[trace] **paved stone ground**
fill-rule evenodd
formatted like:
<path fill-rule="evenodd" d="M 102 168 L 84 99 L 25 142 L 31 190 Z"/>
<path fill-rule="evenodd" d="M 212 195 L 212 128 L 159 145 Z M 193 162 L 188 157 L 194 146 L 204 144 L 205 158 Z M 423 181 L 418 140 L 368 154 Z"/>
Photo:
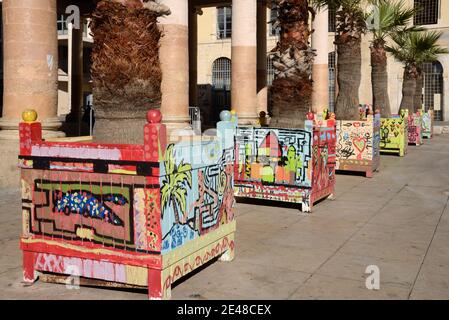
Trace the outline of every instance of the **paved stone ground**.
<path fill-rule="evenodd" d="M 338 175 L 336 200 L 323 202 L 316 206 L 313 215 L 303 215 L 293 207 L 265 202 L 249 203 L 239 203 L 237 207 L 238 234 L 236 244 L 237 252 L 235 261 L 231 263 L 216 262 L 175 286 L 172 292 L 174 299 L 401 299 L 449 299 L 449 136 L 440 136 L 420 147 L 410 147 L 407 157 L 383 156 L 380 171 L 371 180 L 360 176 Z M 17 190 L 2 190 L 0 194 L 0 298 L 81 299 L 146 299 L 146 291 L 125 291 L 84 288 L 77 290 L 67 290 L 65 286 L 37 282 L 33 287 L 21 287 L 21 257 L 18 247 L 18 235 L 20 231 L 19 195 Z M 370 291 L 365 288 L 366 268 L 370 265 L 377 265 L 380 269 L 380 291 Z"/>

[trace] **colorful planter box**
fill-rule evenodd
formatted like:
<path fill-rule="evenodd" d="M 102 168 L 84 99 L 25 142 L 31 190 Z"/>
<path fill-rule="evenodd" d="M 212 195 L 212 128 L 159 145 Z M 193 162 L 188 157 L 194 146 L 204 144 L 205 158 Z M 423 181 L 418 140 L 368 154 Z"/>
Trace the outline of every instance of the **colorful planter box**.
<path fill-rule="evenodd" d="M 381 118 L 380 141 L 380 149 L 381 153 L 388 153 L 397 154 L 402 157 L 407 153 L 408 139 L 408 114 L 404 112 L 400 115 L 396 115 L 391 118 Z"/>
<path fill-rule="evenodd" d="M 422 129 L 423 126 L 422 115 L 420 112 L 418 112 L 408 116 L 408 142 L 409 144 L 413 144 L 417 146 L 423 144 L 423 140 Z"/>
<path fill-rule="evenodd" d="M 334 120 L 323 121 L 323 125 L 318 125 L 312 120 L 306 120 L 304 129 L 296 129 L 237 127 L 236 144 L 235 187 L 235 196 L 240 197 L 255 198 L 296 203 L 302 204 L 302 212 L 311 212 L 314 202 L 333 194 L 335 183 L 335 150 L 336 136 Z"/>
<path fill-rule="evenodd" d="M 373 172 L 377 170 L 380 164 L 380 114 L 366 116 L 366 120 L 353 121 L 337 120 L 337 136 L 336 169 L 340 171 L 349 171 L 364 172 L 367 177 L 373 177 Z"/>
<path fill-rule="evenodd" d="M 20 150 L 19 163 L 21 170 L 23 232 L 22 239 L 24 282 L 32 283 L 36 280 L 39 272 L 81 278 L 85 282 L 120 287 L 147 287 L 150 299 L 168 299 L 171 295 L 171 287 L 174 282 L 216 257 L 226 261 L 233 260 L 235 247 L 234 240 L 235 229 L 233 184 L 234 174 L 234 143 L 235 125 L 230 121 L 223 121 L 218 124 L 217 137 L 206 141 L 194 137 L 167 146 L 165 125 L 160 124 L 161 116 L 159 111 L 151 111 L 148 118 L 150 122 L 145 125 L 144 145 L 127 145 L 49 142 L 42 141 L 42 128 L 39 122 L 20 123 Z"/>
<path fill-rule="evenodd" d="M 431 139 L 433 137 L 434 115 L 433 110 L 428 110 L 427 112 L 422 114 L 422 134 L 423 138 Z"/>

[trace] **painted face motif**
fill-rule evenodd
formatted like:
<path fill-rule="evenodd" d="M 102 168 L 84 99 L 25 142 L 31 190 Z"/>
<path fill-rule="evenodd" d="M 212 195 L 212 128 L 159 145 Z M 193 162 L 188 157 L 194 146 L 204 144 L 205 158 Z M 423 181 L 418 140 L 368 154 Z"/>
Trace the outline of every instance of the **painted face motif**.
<path fill-rule="evenodd" d="M 290 163 L 290 161 L 294 161 L 296 156 L 296 151 L 294 147 L 295 146 L 290 146 L 288 149 L 287 153 L 287 157 L 289 161 Z"/>

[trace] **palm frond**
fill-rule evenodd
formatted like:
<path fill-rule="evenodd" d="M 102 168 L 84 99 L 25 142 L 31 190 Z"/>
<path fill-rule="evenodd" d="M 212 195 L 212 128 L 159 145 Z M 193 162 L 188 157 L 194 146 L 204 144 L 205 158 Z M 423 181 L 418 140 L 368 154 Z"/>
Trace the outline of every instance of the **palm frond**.
<path fill-rule="evenodd" d="M 413 18 L 416 11 L 414 8 L 409 6 L 405 0 L 370 0 L 371 8 L 370 15 L 375 19 L 376 23 L 370 30 L 373 35 L 373 42 L 385 42 L 387 37 L 401 28 L 408 26 Z"/>
<path fill-rule="evenodd" d="M 173 174 L 175 170 L 175 166 L 174 147 L 175 147 L 172 143 L 167 149 L 165 156 L 164 164 L 165 166 L 166 175 Z"/>
<path fill-rule="evenodd" d="M 164 208 L 168 205 L 171 197 L 171 189 L 172 189 L 169 182 L 167 181 L 165 182 L 161 188 L 161 192 L 160 190 L 162 196 L 161 199 L 161 207 Z"/>
<path fill-rule="evenodd" d="M 431 62 L 437 60 L 439 55 L 449 53 L 449 50 L 440 46 L 438 42 L 442 35 L 442 32 L 432 31 L 412 31 L 404 29 L 392 34 L 393 44 L 386 46 L 386 50 L 394 56 L 398 60 L 407 65 L 420 65 L 425 62 Z"/>

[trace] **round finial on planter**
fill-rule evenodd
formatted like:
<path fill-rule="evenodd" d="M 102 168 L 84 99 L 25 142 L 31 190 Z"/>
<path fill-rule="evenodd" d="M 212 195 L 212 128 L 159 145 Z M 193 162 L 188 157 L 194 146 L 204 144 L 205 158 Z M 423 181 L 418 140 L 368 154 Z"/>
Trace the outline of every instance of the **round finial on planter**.
<path fill-rule="evenodd" d="M 315 118 L 315 116 L 313 112 L 308 112 L 306 116 L 308 120 L 314 120 Z"/>
<path fill-rule="evenodd" d="M 149 110 L 147 114 L 147 119 L 148 123 L 155 124 L 161 123 L 162 119 L 162 115 L 160 111 L 158 110 Z"/>
<path fill-rule="evenodd" d="M 232 115 L 230 111 L 225 110 L 220 113 L 220 117 L 221 121 L 231 121 Z"/>
<path fill-rule="evenodd" d="M 33 109 L 28 109 L 22 112 L 22 120 L 25 122 L 29 123 L 34 122 L 36 121 L 38 117 L 37 112 Z"/>

